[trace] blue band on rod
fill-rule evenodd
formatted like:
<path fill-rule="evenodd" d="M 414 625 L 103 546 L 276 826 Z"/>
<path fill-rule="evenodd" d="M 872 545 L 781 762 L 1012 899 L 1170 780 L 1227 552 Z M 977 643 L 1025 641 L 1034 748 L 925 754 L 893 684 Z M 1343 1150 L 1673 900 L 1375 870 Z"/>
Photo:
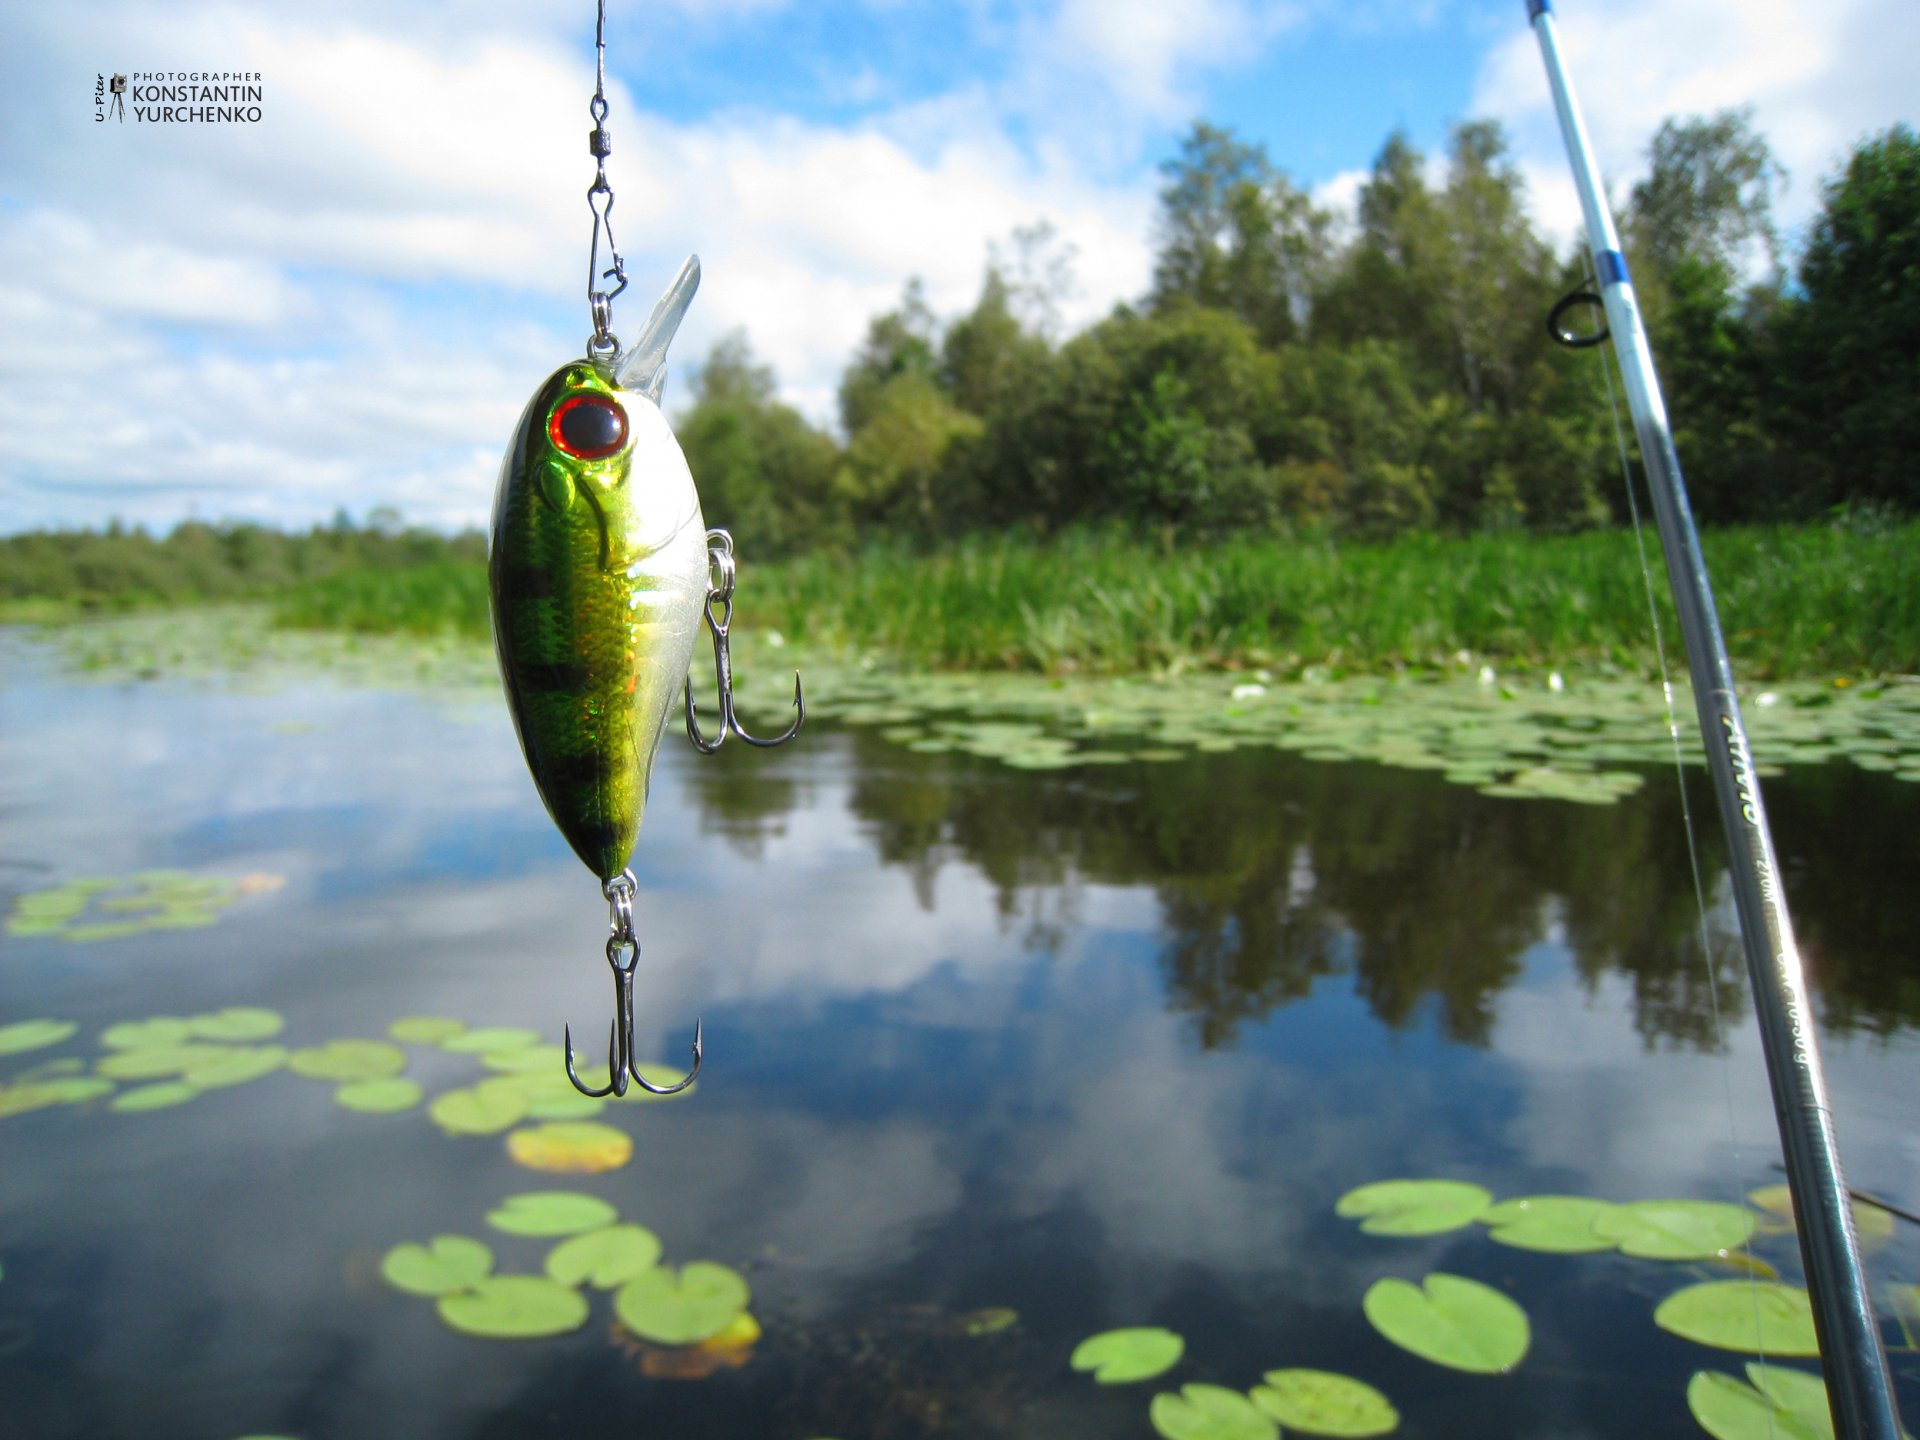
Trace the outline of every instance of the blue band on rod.
<path fill-rule="evenodd" d="M 1598 253 L 1598 268 L 1600 281 L 1603 285 L 1619 283 L 1630 283 L 1625 257 L 1618 250 L 1607 250 Z"/>
<path fill-rule="evenodd" d="M 1530 21 L 1537 19 L 1542 13 L 1551 13 L 1552 9 L 1551 0 L 1527 0 L 1528 16 Z"/>

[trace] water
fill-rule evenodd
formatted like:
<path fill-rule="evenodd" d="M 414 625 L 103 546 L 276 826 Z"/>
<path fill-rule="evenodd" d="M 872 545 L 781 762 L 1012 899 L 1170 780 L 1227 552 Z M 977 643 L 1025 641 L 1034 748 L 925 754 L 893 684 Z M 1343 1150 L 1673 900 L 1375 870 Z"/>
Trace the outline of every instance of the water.
<path fill-rule="evenodd" d="M 1491 1244 L 1481 1226 L 1424 1240 L 1366 1236 L 1332 1209 L 1352 1186 L 1401 1175 L 1468 1178 L 1503 1196 L 1539 1192 L 1732 1200 L 1777 1179 L 1777 1142 L 1717 861 L 1708 845 L 1710 981 L 1670 776 L 1613 808 L 1484 798 L 1419 772 L 1311 763 L 1263 749 L 1053 775 L 904 750 L 870 733 L 818 726 L 777 754 L 665 752 L 637 855 L 645 1048 L 674 1063 L 703 1014 L 710 1060 L 693 1098 L 606 1112 L 636 1142 L 632 1162 L 607 1174 L 553 1177 L 514 1164 L 498 1136 L 448 1137 L 422 1113 L 352 1114 L 322 1084 L 283 1073 L 145 1115 L 72 1105 L 0 1119 L 0 1437 L 159 1440 L 560 1437 L 599 1432 L 732 1437 L 1147 1437 L 1150 1395 L 1195 1380 L 1244 1389 L 1278 1366 L 1335 1368 L 1380 1386 L 1401 1409 L 1404 1435 L 1695 1437 L 1686 1379 L 1743 1363 L 1654 1328 L 1656 1301 L 1717 1269 L 1606 1256 L 1542 1256 Z M 610 1008 L 600 896 L 540 812 L 497 701 L 307 684 L 255 692 L 213 683 L 77 680 L 17 632 L 0 641 L 0 881 L 10 894 L 150 867 L 286 876 L 205 928 L 98 941 L 0 938 L 0 1022 L 61 1016 L 83 1027 L 61 1048 L 0 1058 L 0 1081 L 52 1056 L 96 1056 L 98 1030 L 117 1021 L 254 1004 L 285 1013 L 287 1044 L 376 1035 L 411 1013 L 599 1036 Z M 1852 1183 L 1916 1207 L 1920 918 L 1900 898 L 1920 788 L 1837 766 L 1796 770 L 1767 789 L 1798 922 L 1817 979 L 1840 1134 Z M 508 1194 L 557 1187 L 601 1195 L 661 1236 L 668 1261 L 721 1260 L 746 1274 L 764 1333 L 747 1365 L 694 1380 L 657 1377 L 597 1291 L 587 1326 L 563 1338 L 510 1342 L 462 1337 L 378 1276 L 388 1247 L 451 1232 L 488 1240 L 504 1270 L 536 1271 L 549 1243 L 499 1234 L 484 1216 Z M 1533 1348 L 1512 1375 L 1474 1377 L 1417 1360 L 1374 1333 L 1359 1306 L 1373 1280 L 1437 1269 L 1496 1285 L 1529 1312 Z M 1065 1366 L 1080 1338 L 1135 1323 L 1170 1326 L 1188 1340 L 1183 1363 L 1160 1383 L 1103 1389 Z M 1876 1285 L 1920 1282 L 1920 1237 L 1906 1224 L 1868 1263 Z M 475 1078 L 472 1060 L 412 1046 L 410 1071 L 434 1093 Z M 1906 1351 L 1892 1356 L 1911 1424 L 1920 1372 Z M 1011 1328 L 968 1335 L 990 1306 L 1018 1312 Z M 1797 1281 L 1790 1238 L 1758 1251 Z"/>

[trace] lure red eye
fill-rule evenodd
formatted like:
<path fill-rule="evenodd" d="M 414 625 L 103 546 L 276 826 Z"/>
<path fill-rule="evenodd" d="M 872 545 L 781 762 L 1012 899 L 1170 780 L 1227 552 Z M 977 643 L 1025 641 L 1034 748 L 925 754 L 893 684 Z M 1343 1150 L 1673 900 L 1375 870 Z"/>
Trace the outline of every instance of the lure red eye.
<path fill-rule="evenodd" d="M 622 407 L 610 398 L 594 393 L 572 395 L 555 407 L 549 418 L 548 431 L 551 442 L 564 453 L 581 459 L 596 460 L 616 452 L 625 444 L 628 434 L 628 418 Z"/>

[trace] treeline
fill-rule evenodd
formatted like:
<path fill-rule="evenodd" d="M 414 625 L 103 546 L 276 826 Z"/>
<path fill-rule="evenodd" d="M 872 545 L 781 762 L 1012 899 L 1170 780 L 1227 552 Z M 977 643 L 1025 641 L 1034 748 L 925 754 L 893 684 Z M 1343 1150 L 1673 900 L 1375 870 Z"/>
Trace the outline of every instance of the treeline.
<path fill-rule="evenodd" d="M 878 531 L 938 538 L 970 530 L 1117 522 L 1153 533 L 1267 532 L 1381 538 L 1415 530 L 1571 532 L 1621 518 L 1626 504 L 1600 362 L 1551 343 L 1543 321 L 1557 298 L 1590 282 L 1583 248 L 1562 256 L 1534 229 L 1499 126 L 1478 120 L 1457 126 L 1438 170 L 1401 135 L 1386 141 L 1348 219 L 1321 210 L 1254 144 L 1198 123 L 1164 170 L 1152 291 L 1062 344 L 1053 319 L 1069 258 L 1044 229 L 1017 234 L 1010 252 L 994 251 L 973 310 L 942 321 L 912 283 L 897 308 L 874 319 L 838 390 L 843 443 L 775 400 L 775 378 L 736 332 L 709 355 L 677 426 L 712 521 L 731 527 L 749 556 L 840 546 Z M 1792 274 L 1782 263 L 1771 203 L 1784 175 L 1744 111 L 1663 124 L 1624 206 L 1624 236 L 1698 516 L 1705 523 L 1801 521 L 1842 507 L 1912 513 L 1920 506 L 1920 143 L 1904 125 L 1862 143 L 1834 181 Z"/>

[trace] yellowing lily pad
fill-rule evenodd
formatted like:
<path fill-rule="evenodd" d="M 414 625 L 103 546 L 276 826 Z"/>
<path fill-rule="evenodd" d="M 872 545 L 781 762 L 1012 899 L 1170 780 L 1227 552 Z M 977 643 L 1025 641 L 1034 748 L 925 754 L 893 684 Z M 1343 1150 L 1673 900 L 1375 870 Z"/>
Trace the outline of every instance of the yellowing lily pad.
<path fill-rule="evenodd" d="M 1385 1434 L 1397 1428 L 1401 1416 L 1382 1392 L 1352 1377 L 1315 1369 L 1294 1368 L 1266 1372 L 1263 1384 L 1250 1391 L 1251 1402 L 1286 1428 L 1318 1435 L 1340 1437 L 1367 1437 Z"/>
<path fill-rule="evenodd" d="M 555 1173 L 601 1173 L 625 1165 L 631 1157 L 634 1143 L 626 1132 L 590 1120 L 550 1123 L 513 1131 L 507 1138 L 507 1149 L 514 1160 L 530 1168 Z"/>
<path fill-rule="evenodd" d="M 0 1055 L 23 1053 L 57 1044 L 73 1035 L 79 1029 L 76 1022 L 47 1019 L 36 1019 L 0 1026 Z"/>
<path fill-rule="evenodd" d="M 1481 1216 L 1494 1199 L 1484 1187 L 1467 1182 L 1440 1179 L 1404 1180 L 1374 1182 L 1347 1192 L 1336 1204 L 1336 1214 L 1344 1218 L 1365 1217 L 1360 1228 L 1370 1234 L 1405 1236 L 1431 1235 L 1462 1228 Z"/>
<path fill-rule="evenodd" d="M 1163 1392 L 1155 1396 L 1149 1407 L 1149 1419 L 1155 1430 L 1167 1440 L 1278 1440 L 1279 1431 L 1274 1421 L 1254 1405 L 1245 1394 L 1216 1385 L 1190 1382 L 1178 1393 Z"/>
<path fill-rule="evenodd" d="M 590 1311 L 586 1299 L 577 1291 L 543 1276 L 512 1275 L 483 1278 L 468 1289 L 441 1296 L 437 1303 L 442 1320 L 456 1331 L 485 1338 L 516 1339 L 543 1338 L 568 1333 L 584 1324 Z"/>
<path fill-rule="evenodd" d="M 415 1107 L 424 1096 L 419 1083 L 403 1078 L 392 1077 L 348 1082 L 336 1088 L 334 1098 L 342 1107 L 362 1113 L 397 1113 Z"/>
<path fill-rule="evenodd" d="M 1745 1367 L 1752 1384 L 1719 1372 L 1698 1371 L 1687 1385 L 1688 1407 L 1701 1426 L 1717 1440 L 1833 1440 L 1835 1432 L 1825 1384 L 1821 1376 L 1754 1362 Z"/>
<path fill-rule="evenodd" d="M 613 1223 L 617 1217 L 616 1209 L 604 1200 L 583 1193 L 562 1191 L 523 1192 L 509 1197 L 486 1217 L 495 1228 L 511 1233 L 530 1236 L 564 1236 L 601 1228 Z"/>
<path fill-rule="evenodd" d="M 1490 1239 L 1513 1247 L 1551 1253 L 1592 1253 L 1614 1248 L 1618 1241 L 1594 1233 L 1595 1221 L 1612 1209 L 1611 1203 L 1591 1196 L 1540 1195 L 1514 1198 L 1494 1204 L 1478 1218 L 1490 1228 Z"/>
<path fill-rule="evenodd" d="M 494 1257 L 492 1251 L 480 1241 L 458 1235 L 440 1235 L 425 1244 L 405 1243 L 391 1248 L 381 1260 L 381 1275 L 394 1287 L 414 1295 L 439 1296 L 468 1288 L 492 1272 Z"/>
<path fill-rule="evenodd" d="M 553 1248 L 544 1264 L 547 1275 L 560 1283 L 569 1285 L 590 1284 L 599 1289 L 614 1289 L 655 1264 L 661 1255 L 662 1245 L 654 1233 L 636 1224 L 615 1224 L 573 1236 Z"/>
<path fill-rule="evenodd" d="M 1384 1338 L 1436 1364 L 1474 1373 L 1506 1373 L 1519 1363 L 1530 1345 L 1530 1327 L 1524 1311 L 1508 1297 L 1477 1281 L 1440 1272 L 1428 1275 L 1420 1287 L 1398 1278 L 1384 1278 L 1369 1288 L 1363 1299 L 1363 1312 Z"/>
<path fill-rule="evenodd" d="M 1184 1351 L 1184 1339 L 1174 1332 L 1160 1327 L 1129 1327 L 1102 1332 L 1080 1342 L 1069 1357 L 1070 1368 L 1091 1373 L 1099 1384 L 1119 1384 L 1154 1378 L 1164 1373 L 1179 1361 Z"/>
<path fill-rule="evenodd" d="M 337 1039 L 318 1047 L 310 1047 L 294 1051 L 288 1061 L 288 1069 L 307 1078 L 340 1082 L 391 1077 L 400 1073 L 406 1066 L 406 1053 L 389 1042 L 367 1039 Z"/>
<path fill-rule="evenodd" d="M 1872 1252 L 1882 1248 L 1893 1239 L 1896 1227 L 1894 1214 L 1868 1201 L 1852 1201 L 1851 1206 L 1858 1241 L 1863 1251 Z M 1795 1224 L 1795 1212 L 1790 1186 L 1779 1184 L 1759 1188 L 1749 1193 L 1748 1200 L 1789 1228 Z"/>
<path fill-rule="evenodd" d="M 615 1312 L 626 1327 L 640 1338 L 670 1345 L 691 1344 L 721 1333 L 749 1305 L 750 1293 L 746 1280 L 729 1267 L 709 1262 L 692 1262 L 677 1272 L 668 1267 L 653 1266 L 630 1279 L 615 1293 Z"/>
<path fill-rule="evenodd" d="M 1819 1355 L 1809 1297 L 1804 1288 L 1742 1279 L 1695 1284 L 1670 1295 L 1656 1309 L 1653 1320 L 1663 1329 L 1697 1343 L 1723 1349 L 1784 1357 L 1810 1357 Z"/>
<path fill-rule="evenodd" d="M 1717 1202 L 1689 1200 L 1658 1200 L 1617 1204 L 1595 1218 L 1592 1229 L 1597 1237 L 1614 1242 L 1624 1254 L 1641 1258 L 1679 1260 L 1708 1258 L 1740 1247 L 1752 1235 L 1756 1220 L 1754 1213 L 1744 1207 Z"/>

